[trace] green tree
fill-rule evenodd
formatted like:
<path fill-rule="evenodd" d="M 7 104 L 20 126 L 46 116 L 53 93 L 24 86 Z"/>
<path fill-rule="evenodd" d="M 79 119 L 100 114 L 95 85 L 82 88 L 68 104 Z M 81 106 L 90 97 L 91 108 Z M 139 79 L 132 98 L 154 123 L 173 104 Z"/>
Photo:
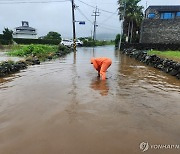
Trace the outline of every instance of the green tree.
<path fill-rule="evenodd" d="M 12 44 L 13 36 L 12 37 L 13 31 L 8 29 L 9 28 L 4 28 L 2 38 L 3 36 L 3 38 L 7 45 L 8 44 Z"/>
<path fill-rule="evenodd" d="M 50 31 L 44 38 L 44 39 L 55 40 L 60 40 L 61 42 L 61 35 L 57 32 Z"/>
<path fill-rule="evenodd" d="M 128 42 L 139 42 L 139 37 L 141 24 L 143 17 L 143 6 L 138 6 L 138 3 L 142 0 L 118 0 L 119 8 L 118 7 L 119 12 L 120 20 L 124 20 L 123 25 L 123 34 L 128 38 Z"/>
<path fill-rule="evenodd" d="M 117 34 L 115 40 L 115 47 L 118 47 L 119 45 L 120 38 L 120 34 Z M 125 37 L 122 36 L 121 41 L 121 42 L 125 42 Z"/>

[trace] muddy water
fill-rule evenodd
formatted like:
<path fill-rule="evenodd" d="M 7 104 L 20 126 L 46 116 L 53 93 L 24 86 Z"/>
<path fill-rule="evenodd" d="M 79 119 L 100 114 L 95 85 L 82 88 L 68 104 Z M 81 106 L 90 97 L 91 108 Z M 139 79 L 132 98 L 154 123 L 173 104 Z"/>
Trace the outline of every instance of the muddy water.
<path fill-rule="evenodd" d="M 24 60 L 24 58 L 14 57 L 8 56 L 7 53 L 0 50 L 0 62 L 5 61 L 11 60 L 14 61 Z"/>
<path fill-rule="evenodd" d="M 143 152 L 139 148 L 140 142 L 147 142 L 152 145 L 157 144 L 180 144 L 180 81 L 166 74 L 120 54 L 111 46 L 106 47 L 88 48 L 79 48 L 76 54 L 72 53 L 66 57 L 37 66 L 33 66 L 19 73 L 6 78 L 0 79 L 0 154 L 138 154 Z M 92 56 L 107 56 L 112 58 L 113 62 L 107 73 L 108 80 L 104 81 L 100 81 L 97 77 L 97 73 L 93 68 L 89 61 Z M 180 153 L 180 149 L 149 149 L 144 153 L 170 154 Z"/>

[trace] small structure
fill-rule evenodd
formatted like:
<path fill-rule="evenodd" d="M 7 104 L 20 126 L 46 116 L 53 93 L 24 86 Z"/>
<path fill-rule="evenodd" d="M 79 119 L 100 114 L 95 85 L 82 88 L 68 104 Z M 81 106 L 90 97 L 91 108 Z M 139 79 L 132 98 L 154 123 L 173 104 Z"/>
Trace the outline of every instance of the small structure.
<path fill-rule="evenodd" d="M 13 34 L 13 38 L 18 38 L 33 39 L 37 39 L 37 33 L 35 28 L 29 27 L 29 23 L 26 21 L 22 21 L 22 26 L 18 27 L 16 27 Z"/>
<path fill-rule="evenodd" d="M 146 9 L 145 14 L 145 18 L 142 23 L 141 28 L 140 43 L 180 43 L 180 5 L 177 5 L 173 6 L 150 6 Z"/>

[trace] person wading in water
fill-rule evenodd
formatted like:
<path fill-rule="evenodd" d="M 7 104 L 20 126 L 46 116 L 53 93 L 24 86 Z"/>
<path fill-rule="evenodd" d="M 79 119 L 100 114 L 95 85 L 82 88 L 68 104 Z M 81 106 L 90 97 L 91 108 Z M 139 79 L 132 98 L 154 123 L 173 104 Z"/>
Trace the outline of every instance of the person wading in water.
<path fill-rule="evenodd" d="M 91 65 L 92 63 L 94 67 L 98 72 L 98 76 L 101 77 L 102 80 L 106 80 L 106 73 L 107 69 L 111 66 L 112 62 L 113 61 L 109 58 L 105 57 L 99 57 L 97 58 L 91 58 Z"/>

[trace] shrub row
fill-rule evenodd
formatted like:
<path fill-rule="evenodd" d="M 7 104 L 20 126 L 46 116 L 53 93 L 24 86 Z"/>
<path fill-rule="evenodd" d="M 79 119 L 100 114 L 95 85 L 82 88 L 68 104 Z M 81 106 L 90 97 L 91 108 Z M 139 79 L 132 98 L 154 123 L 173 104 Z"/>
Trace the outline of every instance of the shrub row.
<path fill-rule="evenodd" d="M 13 40 L 18 44 L 45 44 L 58 45 L 60 42 L 60 40 L 53 40 L 39 39 L 28 39 L 14 38 Z"/>
<path fill-rule="evenodd" d="M 19 38 L 15 38 L 12 40 L 18 44 L 45 44 L 54 45 L 58 45 L 60 42 L 60 40 L 53 40 L 39 39 L 25 39 Z M 10 43 L 10 41 L 9 40 L 5 40 L 1 38 L 0 39 L 0 44 L 5 45 L 11 44 Z"/>
<path fill-rule="evenodd" d="M 0 38 L 0 44 L 5 45 L 7 45 L 11 42 L 9 40 L 5 40 Z"/>
<path fill-rule="evenodd" d="M 106 41 L 101 41 L 95 40 L 97 41 L 89 40 L 90 41 L 84 40 L 83 42 L 83 46 L 86 47 L 100 46 L 109 45 L 110 44 L 114 44 L 114 42 Z"/>
<path fill-rule="evenodd" d="M 168 44 L 152 43 L 131 43 L 133 44 L 127 43 L 122 43 L 121 45 L 121 49 L 134 48 L 138 50 L 149 50 L 151 49 L 163 51 L 171 50 L 175 51 L 180 50 L 180 44 Z M 116 46 L 117 47 L 118 47 L 117 43 Z"/>
<path fill-rule="evenodd" d="M 153 66 L 153 67 L 161 70 L 165 72 L 171 74 L 169 75 L 176 76 L 179 80 L 180 78 L 180 63 L 176 62 L 175 61 L 161 58 L 155 55 L 149 55 L 148 56 L 147 51 L 133 49 L 131 48 L 127 49 L 124 49 L 122 52 L 122 53 L 134 58 L 148 65 Z"/>

